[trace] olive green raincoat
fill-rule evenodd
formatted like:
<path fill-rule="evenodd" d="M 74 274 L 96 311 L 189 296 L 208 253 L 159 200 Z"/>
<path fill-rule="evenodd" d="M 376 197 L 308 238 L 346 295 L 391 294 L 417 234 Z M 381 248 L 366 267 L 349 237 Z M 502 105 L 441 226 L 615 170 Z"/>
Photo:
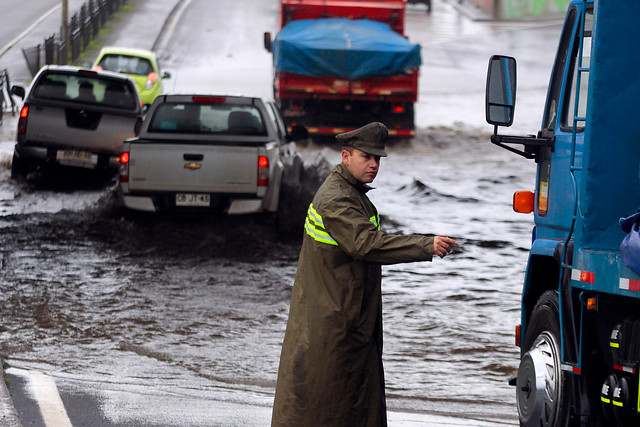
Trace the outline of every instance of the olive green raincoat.
<path fill-rule="evenodd" d="M 371 188 L 357 181 L 343 164 L 338 164 L 316 194 L 309 209 L 296 277 L 293 288 L 290 312 L 281 355 L 272 420 L 272 426 L 296 427 L 301 426 L 387 426 L 382 354 L 381 265 L 408 262 L 432 260 L 433 237 L 417 235 L 391 235 L 380 231 L 378 212 L 365 193 Z"/>

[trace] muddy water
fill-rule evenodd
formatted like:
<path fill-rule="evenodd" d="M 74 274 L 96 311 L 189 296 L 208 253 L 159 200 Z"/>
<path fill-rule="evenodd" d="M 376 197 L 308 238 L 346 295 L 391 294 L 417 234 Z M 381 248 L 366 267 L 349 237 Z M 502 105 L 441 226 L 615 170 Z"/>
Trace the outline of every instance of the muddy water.
<path fill-rule="evenodd" d="M 127 215 L 114 208 L 110 187 L 69 189 L 66 184 L 46 181 L 17 186 L 0 165 L 0 243 L 2 262 L 0 285 L 0 353 L 18 366 L 37 366 L 65 376 L 131 384 L 168 384 L 188 390 L 213 388 L 250 391 L 259 404 L 268 405 L 272 398 L 299 246 L 299 239 L 278 240 L 271 223 L 254 218 L 221 218 Z M 533 164 L 488 144 L 488 137 L 470 129 L 424 128 L 412 142 L 394 144 L 369 195 L 383 216 L 383 226 L 390 232 L 443 234 L 455 237 L 462 244 L 448 259 L 383 267 L 385 359 L 389 408 L 432 413 L 461 413 L 473 418 L 511 424 L 516 422 L 514 390 L 506 383 L 516 372 L 518 353 L 513 344 L 513 328 L 519 318 L 519 296 L 530 238 L 531 217 L 511 212 L 511 195 L 515 190 L 532 188 Z M 308 166 L 322 154 L 331 165 L 338 161 L 338 152 L 312 145 L 301 148 Z"/>

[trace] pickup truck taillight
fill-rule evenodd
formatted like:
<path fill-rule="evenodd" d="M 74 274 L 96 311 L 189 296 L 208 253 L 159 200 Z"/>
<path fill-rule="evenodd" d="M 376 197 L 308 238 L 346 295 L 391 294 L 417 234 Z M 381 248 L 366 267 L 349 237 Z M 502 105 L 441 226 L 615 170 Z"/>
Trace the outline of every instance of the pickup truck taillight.
<path fill-rule="evenodd" d="M 269 159 L 265 156 L 259 156 L 258 159 L 258 182 L 257 180 L 258 187 L 264 187 L 268 186 L 269 166 Z"/>
<path fill-rule="evenodd" d="M 25 106 L 22 107 L 19 118 L 18 124 L 18 128 L 17 132 L 20 134 L 24 134 L 26 132 L 27 120 L 28 113 L 29 107 L 25 105 Z"/>
<path fill-rule="evenodd" d="M 130 157 L 129 152 L 124 152 L 120 154 L 119 174 L 120 182 L 128 182 L 129 178 L 129 161 Z"/>

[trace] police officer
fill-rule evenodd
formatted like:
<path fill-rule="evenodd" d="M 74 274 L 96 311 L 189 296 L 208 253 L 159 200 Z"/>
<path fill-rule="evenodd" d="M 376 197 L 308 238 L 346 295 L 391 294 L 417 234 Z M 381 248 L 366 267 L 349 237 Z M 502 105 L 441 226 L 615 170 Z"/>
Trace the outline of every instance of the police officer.
<path fill-rule="evenodd" d="M 280 361 L 271 426 L 387 426 L 382 354 L 381 265 L 431 260 L 434 254 L 443 258 L 457 242 L 449 237 L 414 235 L 391 235 L 381 231 L 379 213 L 366 195 L 378 172 L 381 157 L 386 157 L 385 146 L 388 130 L 382 123 L 374 122 L 353 131 L 335 136 L 342 145 L 342 162 L 335 167 L 316 193 L 308 210 L 303 240 Z"/>

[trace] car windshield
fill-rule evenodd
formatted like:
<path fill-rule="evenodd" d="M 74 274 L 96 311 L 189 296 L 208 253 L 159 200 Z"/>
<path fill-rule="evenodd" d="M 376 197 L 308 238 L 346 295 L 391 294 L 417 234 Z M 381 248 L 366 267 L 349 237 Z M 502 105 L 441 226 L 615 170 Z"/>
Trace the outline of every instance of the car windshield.
<path fill-rule="evenodd" d="M 217 103 L 165 103 L 158 106 L 151 120 L 149 128 L 149 132 L 174 133 L 213 134 L 246 135 L 266 136 L 267 134 L 263 119 L 258 109 L 253 106 L 242 106 Z"/>
<path fill-rule="evenodd" d="M 38 99 L 59 100 L 101 105 L 127 110 L 135 110 L 136 106 L 136 99 L 131 86 L 124 81 L 111 79 L 93 75 L 58 73 L 51 72 L 39 78 L 33 91 L 34 97 Z"/>
<path fill-rule="evenodd" d="M 148 59 L 136 56 L 115 54 L 106 54 L 100 61 L 98 65 L 104 70 L 128 74 L 139 75 L 146 76 L 154 71 L 151 63 Z"/>

